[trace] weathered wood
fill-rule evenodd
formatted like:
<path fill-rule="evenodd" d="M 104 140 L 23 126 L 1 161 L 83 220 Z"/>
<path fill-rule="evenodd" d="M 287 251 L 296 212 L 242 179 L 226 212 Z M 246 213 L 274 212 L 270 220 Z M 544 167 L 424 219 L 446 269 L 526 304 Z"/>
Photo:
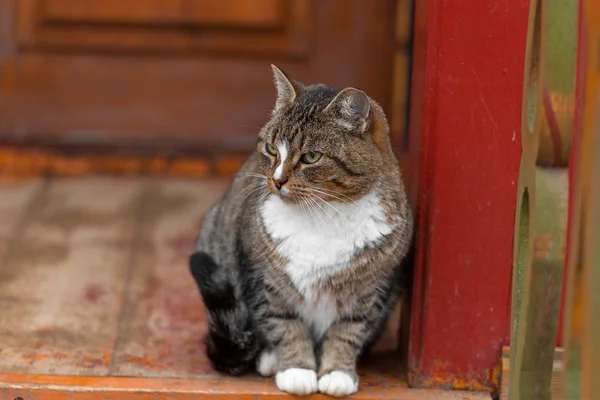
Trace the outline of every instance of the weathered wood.
<path fill-rule="evenodd" d="M 225 2 L 217 0 L 86 0 L 0 0 L 0 89 L 10 88 L 0 98 L 0 121 L 0 141 L 57 144 L 75 144 L 149 147 L 154 154 L 164 152 L 166 147 L 183 148 L 192 145 L 208 151 L 252 151 L 257 130 L 265 122 L 274 103 L 274 92 L 269 62 L 276 62 L 299 80 L 313 83 L 323 82 L 336 87 L 358 86 L 379 102 L 392 118 L 397 112 L 392 105 L 392 87 L 396 1 L 376 1 L 366 6 L 362 0 L 317 1 L 313 0 L 240 0 Z"/>
<path fill-rule="evenodd" d="M 550 388 L 551 398 L 553 400 L 561 400 L 565 399 L 564 386 L 564 373 L 565 369 L 564 364 L 564 348 L 556 348 L 554 352 L 554 357 L 552 367 L 552 371 Z M 506 346 L 503 350 L 502 363 L 502 377 L 509 377 L 511 369 L 510 356 L 510 349 Z M 508 379 L 503 379 L 502 382 L 500 392 L 500 400 L 509 400 L 509 387 L 510 383 Z"/>
<path fill-rule="evenodd" d="M 23 220 L 26 215 L 30 205 L 41 187 L 42 183 L 38 178 L 18 185 L 0 183 L 0 268 L 2 266 L 6 252 L 11 244 L 18 240 L 18 236 L 22 229 Z"/>
<path fill-rule="evenodd" d="M 579 23 L 578 19 L 579 1 L 543 0 L 542 5 L 542 11 L 544 15 L 544 24 L 542 28 L 540 45 L 544 47 L 543 55 L 545 59 L 543 64 L 544 72 L 542 92 L 542 102 L 539 106 L 543 108 L 544 117 L 541 122 L 540 147 L 538 153 L 538 165 L 549 166 L 567 167 L 571 148 L 575 110 L 575 86 L 578 51 L 577 50 Z"/>
<path fill-rule="evenodd" d="M 557 339 L 561 301 L 566 241 L 566 231 L 568 210 L 569 170 L 560 167 L 565 159 L 561 145 L 565 144 L 570 147 L 570 139 L 573 128 L 575 69 L 572 38 L 565 37 L 561 43 L 555 35 L 549 35 L 549 28 L 562 21 L 564 29 L 577 32 L 572 18 L 577 8 L 565 10 L 558 5 L 543 0 L 531 1 L 529 35 L 523 101 L 522 143 L 523 147 L 519 180 L 519 197 L 515 222 L 514 268 L 513 275 L 510 352 L 510 369 L 508 379 L 509 399 L 550 399 L 554 352 Z M 561 125 L 557 120 L 554 105 L 549 102 L 549 89 L 568 91 L 572 98 L 567 100 L 559 114 Z M 565 66 L 557 55 L 562 52 L 568 53 Z M 551 157 L 546 152 L 548 147 L 553 150 Z M 548 168 L 548 164 L 560 168 Z"/>
<path fill-rule="evenodd" d="M 209 377 L 202 379 L 160 379 L 80 377 L 42 376 L 28 376 L 0 374 L 0 400 L 11 400 L 20 396 L 24 399 L 73 400 L 93 400 L 100 398 L 114 400 L 230 400 L 286 400 L 292 397 L 279 391 L 269 380 L 257 379 L 245 379 L 225 377 Z M 460 391 L 427 390 L 409 389 L 405 383 L 392 379 L 366 378 L 358 394 L 351 398 L 358 400 L 382 400 L 386 399 L 407 400 L 491 400 L 489 393 L 479 393 Z M 305 397 L 305 399 L 330 399 L 330 397 L 319 395 Z"/>
<path fill-rule="evenodd" d="M 600 370 L 600 192 L 600 3 L 593 0 L 584 0 L 583 59 L 585 71 L 583 75 L 585 90 L 583 108 L 583 126 L 572 156 L 573 180 L 573 189 L 571 215 L 569 230 L 570 241 L 568 267 L 567 297 L 565 322 L 566 364 L 566 397 L 574 399 L 600 399 L 600 380 L 597 375 Z"/>
<path fill-rule="evenodd" d="M 200 184 L 194 184 L 190 181 L 153 181 L 146 192 L 147 199 L 141 212 L 139 231 L 140 235 L 136 244 L 136 251 L 130 271 L 131 276 L 126 299 L 122 312 L 117 343 L 112 358 L 110 375 L 127 376 L 178 378 L 200 377 L 213 373 L 207 358 L 202 340 L 206 332 L 206 318 L 197 288 L 188 271 L 188 257 L 193 248 L 203 214 L 222 194 L 227 186 L 225 181 L 204 181 Z"/>
<path fill-rule="evenodd" d="M 27 201 L 36 190 L 37 185 L 24 183 L 0 189 L 0 216 L 18 214 L 28 209 L 27 218 L 10 217 L 23 225 L 23 233 L 13 244 L 6 264 L 0 267 L 0 399 L 52 399 L 131 398 L 135 399 L 156 398 L 278 399 L 288 397 L 277 390 L 271 379 L 262 379 L 253 374 L 239 378 L 222 377 L 213 371 L 204 354 L 202 336 L 206 328 L 200 297 L 187 269 L 187 256 L 191 250 L 201 217 L 211 203 L 223 193 L 228 181 L 211 181 L 140 179 L 77 178 L 50 180 L 47 187 L 27 207 Z M 372 360 L 360 366 L 361 386 L 357 399 L 491 399 L 487 393 L 447 392 L 409 389 L 396 347 L 398 335 L 397 319 L 393 319 Z"/>
<path fill-rule="evenodd" d="M 4 263 L 0 269 L 0 293 L 3 299 L 0 315 L 0 372 L 90 375 L 107 375 L 112 351 L 115 344 L 119 310 L 129 264 L 134 227 L 142 193 L 142 186 L 139 181 L 98 179 L 87 181 L 55 181 L 46 186 L 29 211 L 28 221 L 17 243 L 13 244 Z"/>
<path fill-rule="evenodd" d="M 14 130 L 16 108 L 14 92 L 16 88 L 16 69 L 15 56 L 17 52 L 16 39 L 16 31 L 14 23 L 14 16 L 16 13 L 16 2 L 13 0 L 0 0 L 0 100 L 0 132 L 10 132 Z"/>
<path fill-rule="evenodd" d="M 536 203 L 535 181 L 537 153 L 540 138 L 542 113 L 541 104 L 543 77 L 544 49 L 541 45 L 541 32 L 543 28 L 544 14 L 542 13 L 541 0 L 534 0 L 530 2 L 525 66 L 523 82 L 520 134 L 522 150 L 519 170 L 514 235 L 510 332 L 511 371 L 509 377 L 503 377 L 509 380 L 510 399 L 518 399 L 521 386 L 522 368 L 525 349 L 524 345 L 528 322 L 526 313 L 529 308 L 530 292 L 532 276 L 533 244 L 534 207 Z"/>
<path fill-rule="evenodd" d="M 230 177 L 246 159 L 246 154 L 231 155 L 218 157 L 209 155 L 205 153 L 198 154 L 196 149 L 187 149 L 187 154 L 179 151 L 175 157 L 168 155 L 115 154 L 114 147 L 87 149 L 79 147 L 72 148 L 70 152 L 61 151 L 55 148 L 34 148 L 15 146 L 0 146 L 0 179 L 11 180 L 15 181 L 49 175 L 65 177 L 82 177 L 96 174 L 126 176 L 136 175 L 173 176 L 192 178 L 203 178 L 211 174 L 226 174 Z"/>
<path fill-rule="evenodd" d="M 562 288 L 563 267 L 565 255 L 567 210 L 568 204 L 568 173 L 566 169 L 548 169 L 536 166 L 535 177 L 535 202 L 532 206 L 531 225 L 532 255 L 531 264 L 526 267 L 531 270 L 525 273 L 529 277 L 523 283 L 529 286 L 523 288 L 523 299 L 521 308 L 517 346 L 518 351 L 515 357 L 515 370 L 511 370 L 511 378 L 518 374 L 519 393 L 511 392 L 510 399 L 550 399 L 554 352 L 557 334 Z"/>

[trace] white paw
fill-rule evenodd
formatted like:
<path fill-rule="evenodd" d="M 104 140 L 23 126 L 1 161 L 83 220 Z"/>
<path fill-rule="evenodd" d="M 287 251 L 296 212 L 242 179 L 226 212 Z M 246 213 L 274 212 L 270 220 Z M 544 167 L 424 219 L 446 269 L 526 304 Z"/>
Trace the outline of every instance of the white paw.
<path fill-rule="evenodd" d="M 270 377 L 276 374 L 277 368 L 277 357 L 275 351 L 271 349 L 264 349 L 258 358 L 256 368 L 257 372 L 261 375 L 265 377 Z"/>
<path fill-rule="evenodd" d="M 295 368 L 291 368 L 277 373 L 275 379 L 277 386 L 281 391 L 300 396 L 312 394 L 317 392 L 317 376 L 315 371 L 307 369 Z"/>
<path fill-rule="evenodd" d="M 342 371 L 333 371 L 321 377 L 318 381 L 318 389 L 320 393 L 338 397 L 347 396 L 357 392 L 358 388 L 358 381 L 356 381 L 348 374 Z"/>

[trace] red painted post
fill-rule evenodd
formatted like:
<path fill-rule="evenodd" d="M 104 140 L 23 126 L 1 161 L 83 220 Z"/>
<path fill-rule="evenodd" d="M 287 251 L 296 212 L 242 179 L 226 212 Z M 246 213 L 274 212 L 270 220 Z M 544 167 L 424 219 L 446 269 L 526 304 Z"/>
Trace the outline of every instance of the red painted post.
<path fill-rule="evenodd" d="M 497 391 L 499 384 L 501 350 L 509 334 L 510 295 L 515 207 L 521 144 L 520 136 L 524 70 L 529 4 L 528 0 L 469 1 L 422 0 L 416 2 L 410 137 L 411 170 L 418 170 L 418 237 L 409 349 L 409 383 L 413 386 Z"/>

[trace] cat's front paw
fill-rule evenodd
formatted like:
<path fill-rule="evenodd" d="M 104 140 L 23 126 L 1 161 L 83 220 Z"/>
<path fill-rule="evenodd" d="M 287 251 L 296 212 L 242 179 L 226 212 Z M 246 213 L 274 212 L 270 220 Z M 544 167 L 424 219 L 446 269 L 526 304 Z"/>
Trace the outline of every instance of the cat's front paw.
<path fill-rule="evenodd" d="M 274 375 L 277 371 L 277 356 L 274 349 L 264 349 L 261 353 L 257 360 L 256 370 L 264 377 L 270 377 Z"/>
<path fill-rule="evenodd" d="M 322 376 L 318 381 L 318 389 L 320 393 L 332 396 L 339 397 L 347 396 L 358 391 L 358 378 L 353 377 L 347 373 L 342 371 L 333 371 Z"/>
<path fill-rule="evenodd" d="M 302 396 L 312 394 L 317 392 L 317 376 L 315 371 L 307 369 L 297 368 L 290 368 L 288 369 L 277 373 L 275 379 L 277 386 L 281 391 L 296 395 Z"/>

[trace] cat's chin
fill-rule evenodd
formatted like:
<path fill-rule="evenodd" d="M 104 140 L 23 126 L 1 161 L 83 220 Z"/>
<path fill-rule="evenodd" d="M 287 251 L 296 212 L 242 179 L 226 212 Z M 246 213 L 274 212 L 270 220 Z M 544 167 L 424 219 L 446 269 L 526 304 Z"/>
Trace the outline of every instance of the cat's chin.
<path fill-rule="evenodd" d="M 292 193 L 286 189 L 285 188 L 279 191 L 272 191 L 273 194 L 278 197 L 285 203 L 291 205 L 297 205 L 299 202 L 299 198 Z"/>
<path fill-rule="evenodd" d="M 298 199 L 292 195 L 286 194 L 277 193 L 276 196 L 278 196 L 285 204 L 292 205 L 298 205 L 299 203 Z"/>

